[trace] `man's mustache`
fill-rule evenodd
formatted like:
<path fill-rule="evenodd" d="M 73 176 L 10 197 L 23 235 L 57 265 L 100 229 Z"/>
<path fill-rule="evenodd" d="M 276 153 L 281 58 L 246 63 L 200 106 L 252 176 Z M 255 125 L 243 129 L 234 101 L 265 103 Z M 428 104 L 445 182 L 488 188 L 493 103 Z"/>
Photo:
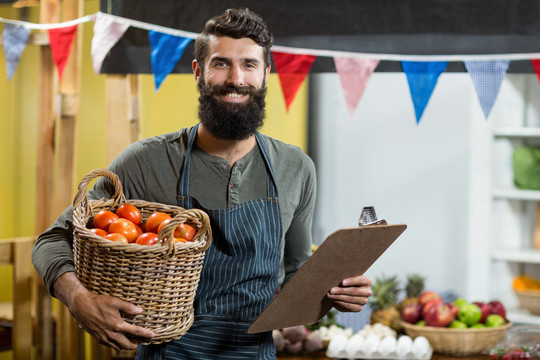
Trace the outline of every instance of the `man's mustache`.
<path fill-rule="evenodd" d="M 243 86 L 223 85 L 213 85 L 209 90 L 209 95 L 225 95 L 231 93 L 236 93 L 242 95 L 249 95 L 253 96 L 254 95 L 256 90 L 254 87 L 250 86 Z"/>

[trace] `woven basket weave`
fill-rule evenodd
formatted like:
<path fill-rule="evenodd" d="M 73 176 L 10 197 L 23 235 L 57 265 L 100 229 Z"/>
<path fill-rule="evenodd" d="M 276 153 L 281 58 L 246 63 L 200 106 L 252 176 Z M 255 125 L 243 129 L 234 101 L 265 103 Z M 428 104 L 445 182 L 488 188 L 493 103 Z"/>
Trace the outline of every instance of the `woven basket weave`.
<path fill-rule="evenodd" d="M 206 251 L 210 245 L 212 235 L 208 215 L 199 209 L 190 209 L 139 200 L 126 200 L 118 177 L 107 169 L 98 169 L 91 172 L 82 179 L 74 200 L 73 213 L 74 239 L 73 249 L 76 272 L 79 279 L 85 287 L 96 294 L 113 296 L 141 307 L 144 311 L 136 316 L 124 315 L 124 319 L 129 323 L 151 329 L 156 335 L 151 339 L 132 338 L 132 341 L 144 344 L 153 344 L 166 342 L 179 338 L 184 335 L 193 323 L 194 315 L 193 303 Z M 162 245 L 145 246 L 133 243 L 123 244 L 110 241 L 94 234 L 87 227 L 92 221 L 93 215 L 102 210 L 114 211 L 123 203 L 130 203 L 139 209 L 144 222 L 155 210 L 169 214 L 174 219 L 158 234 Z M 101 176 L 105 177 L 113 183 L 115 191 L 112 199 L 87 200 L 87 187 L 90 181 Z M 198 230 L 192 242 L 175 243 L 173 235 L 175 228 L 181 223 L 186 223 Z"/>
<path fill-rule="evenodd" d="M 461 356 L 468 356 L 474 354 L 486 353 L 494 346 L 502 340 L 507 330 L 512 326 L 511 322 L 499 327 L 490 327 L 474 329 L 470 328 L 466 329 L 459 329 L 425 326 L 416 326 L 402 321 L 402 325 L 406 333 L 413 339 L 419 336 L 423 336 L 427 338 L 434 352 L 446 355 Z"/>
<path fill-rule="evenodd" d="M 536 315 L 540 315 L 540 290 L 514 290 L 517 296 L 520 304 L 520 307 L 527 310 L 532 314 Z"/>

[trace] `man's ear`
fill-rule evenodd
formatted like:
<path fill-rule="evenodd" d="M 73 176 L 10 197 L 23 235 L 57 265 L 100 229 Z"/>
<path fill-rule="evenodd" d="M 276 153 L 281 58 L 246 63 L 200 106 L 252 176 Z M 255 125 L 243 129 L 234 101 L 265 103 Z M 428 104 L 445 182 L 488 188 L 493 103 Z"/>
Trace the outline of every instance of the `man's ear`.
<path fill-rule="evenodd" d="M 265 82 L 267 82 L 270 74 L 271 66 L 269 65 L 265 70 Z"/>
<path fill-rule="evenodd" d="M 192 63 L 192 67 L 195 79 L 198 82 L 200 78 L 201 72 L 200 66 L 199 65 L 197 61 L 198 60 L 193 60 Z"/>

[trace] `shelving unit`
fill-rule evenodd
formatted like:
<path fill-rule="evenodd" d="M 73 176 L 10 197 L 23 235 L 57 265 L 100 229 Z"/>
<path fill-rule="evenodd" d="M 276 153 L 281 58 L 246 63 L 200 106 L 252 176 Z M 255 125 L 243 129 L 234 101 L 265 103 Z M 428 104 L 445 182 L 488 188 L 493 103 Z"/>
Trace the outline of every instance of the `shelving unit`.
<path fill-rule="evenodd" d="M 489 285 L 489 297 L 503 300 L 507 308 L 507 315 L 514 323 L 540 325 L 540 316 L 533 315 L 520 307 L 512 288 L 513 276 L 524 273 L 540 276 L 540 251 L 532 247 L 532 235 L 536 225 L 536 214 L 540 201 L 540 191 L 518 189 L 514 184 L 512 154 L 517 147 L 525 145 L 540 146 L 540 93 L 538 81 L 534 75 L 509 75 L 507 84 L 511 90 L 506 95 L 506 104 L 492 119 L 490 138 L 490 180 L 491 185 L 490 204 L 490 233 L 488 241 L 490 249 L 488 277 Z"/>

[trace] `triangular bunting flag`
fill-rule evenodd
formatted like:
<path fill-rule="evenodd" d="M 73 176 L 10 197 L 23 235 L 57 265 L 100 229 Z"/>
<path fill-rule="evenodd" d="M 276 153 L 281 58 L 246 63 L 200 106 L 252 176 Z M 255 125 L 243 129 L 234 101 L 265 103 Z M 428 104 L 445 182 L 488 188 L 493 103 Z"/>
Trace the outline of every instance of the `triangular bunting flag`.
<path fill-rule="evenodd" d="M 279 52 L 274 51 L 273 54 L 274 64 L 280 80 L 283 94 L 285 98 L 286 106 L 287 112 L 298 90 L 308 73 L 316 57 L 312 55 L 301 55 Z"/>
<path fill-rule="evenodd" d="M 30 29 L 23 26 L 8 24 L 10 23 L 5 23 L 3 33 L 3 46 L 6 62 L 7 77 L 9 81 L 14 74 L 15 71 L 18 66 L 21 55 L 26 47 Z"/>
<path fill-rule="evenodd" d="M 48 30 L 50 45 L 54 62 L 57 66 L 58 71 L 59 75 L 59 80 L 61 83 L 62 74 L 70 53 L 70 49 L 77 29 L 77 24 L 72 26 L 59 28 L 50 29 Z"/>
<path fill-rule="evenodd" d="M 148 34 L 151 46 L 151 61 L 153 76 L 154 74 L 155 91 L 157 91 L 165 78 L 174 68 L 180 59 L 186 47 L 192 39 L 167 34 L 154 31 L 149 31 Z"/>
<path fill-rule="evenodd" d="M 540 59 L 531 59 L 531 62 L 535 72 L 540 83 Z"/>
<path fill-rule="evenodd" d="M 102 13 L 98 13 L 96 19 L 93 30 L 94 34 L 91 44 L 91 54 L 94 73 L 99 75 L 104 59 L 110 50 L 118 41 L 122 37 L 129 27 L 129 24 L 119 23 L 115 21 L 113 17 L 107 15 Z"/>
<path fill-rule="evenodd" d="M 416 116 L 417 124 L 419 123 L 425 109 L 441 73 L 445 71 L 448 62 L 421 62 L 403 61 L 401 62 L 403 70 L 406 74 L 412 99 L 414 106 Z"/>
<path fill-rule="evenodd" d="M 503 79 L 510 63 L 510 60 L 496 60 L 494 61 L 464 61 L 464 64 L 473 82 L 482 109 L 486 119 L 488 118 L 499 91 Z"/>
<path fill-rule="evenodd" d="M 334 57 L 334 61 L 340 80 L 344 94 L 346 103 L 352 117 L 365 89 L 367 83 L 371 75 L 379 63 L 379 60 L 375 59 L 352 58 L 348 57 Z"/>

